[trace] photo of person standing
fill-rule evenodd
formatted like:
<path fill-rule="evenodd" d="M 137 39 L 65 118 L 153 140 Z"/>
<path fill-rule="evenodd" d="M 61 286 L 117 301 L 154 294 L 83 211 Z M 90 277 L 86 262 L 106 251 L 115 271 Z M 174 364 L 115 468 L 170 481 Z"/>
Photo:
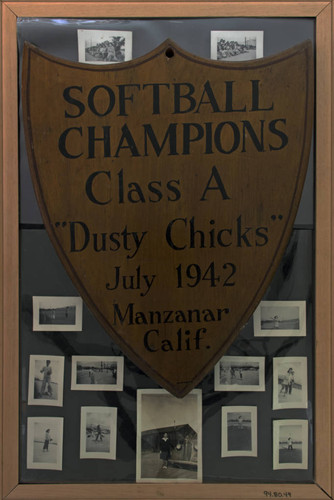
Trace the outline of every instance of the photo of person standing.
<path fill-rule="evenodd" d="M 49 450 L 49 444 L 52 439 L 50 433 L 50 429 L 47 429 L 45 433 L 44 443 L 43 448 L 43 452 L 48 452 Z"/>
<path fill-rule="evenodd" d="M 27 422 L 27 469 L 39 469 L 62 470 L 63 430 L 63 425 L 64 419 L 61 417 L 28 417 Z"/>
<path fill-rule="evenodd" d="M 167 435 L 166 431 L 160 441 L 160 458 L 162 459 L 163 463 L 162 468 L 167 470 L 168 466 L 168 459 L 170 458 L 171 454 L 172 445 L 168 437 L 168 433 Z"/>
<path fill-rule="evenodd" d="M 46 394 L 46 388 L 47 390 L 47 395 L 51 397 L 52 395 L 51 377 L 52 373 L 52 367 L 50 366 L 51 362 L 50 360 L 46 360 L 46 365 L 42 367 L 43 368 L 39 371 L 43 374 L 43 379 L 41 389 L 40 397 L 41 397 Z"/>
<path fill-rule="evenodd" d="M 30 355 L 29 366 L 28 399 L 28 405 L 39 405 L 62 406 L 63 402 L 64 370 L 64 356 L 54 356 L 47 354 L 45 355 Z"/>

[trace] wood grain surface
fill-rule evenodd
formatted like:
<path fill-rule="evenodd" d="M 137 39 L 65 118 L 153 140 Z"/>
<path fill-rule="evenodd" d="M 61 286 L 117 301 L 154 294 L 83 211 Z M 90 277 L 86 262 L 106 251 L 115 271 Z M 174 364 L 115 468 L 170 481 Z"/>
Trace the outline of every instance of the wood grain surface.
<path fill-rule="evenodd" d="M 107 67 L 62 61 L 52 57 L 27 44 L 24 53 L 22 86 L 26 139 L 35 191 L 47 230 L 60 258 L 82 297 L 114 340 L 138 366 L 174 395 L 181 397 L 198 384 L 224 353 L 250 317 L 271 280 L 287 244 L 296 213 L 308 164 L 313 112 L 313 68 L 311 43 L 307 42 L 271 58 L 237 63 L 210 61 L 186 53 L 169 39 L 159 47 L 140 59 Z"/>

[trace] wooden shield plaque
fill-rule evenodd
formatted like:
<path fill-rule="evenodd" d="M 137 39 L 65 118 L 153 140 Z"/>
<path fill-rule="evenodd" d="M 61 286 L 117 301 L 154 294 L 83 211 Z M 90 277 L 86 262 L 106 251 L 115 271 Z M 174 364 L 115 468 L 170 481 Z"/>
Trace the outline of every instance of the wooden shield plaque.
<path fill-rule="evenodd" d="M 207 60 L 186 53 L 169 40 L 152 52 L 136 60 L 115 65 L 97 66 L 70 62 L 53 57 L 30 45 L 25 46 L 23 69 L 23 100 L 26 140 L 33 183 L 46 228 L 64 266 L 87 305 L 127 356 L 145 372 L 174 395 L 182 397 L 198 384 L 224 353 L 253 312 L 270 282 L 286 247 L 296 214 L 307 168 L 312 129 L 313 71 L 311 42 L 306 42 L 274 57 L 247 62 L 227 63 Z"/>

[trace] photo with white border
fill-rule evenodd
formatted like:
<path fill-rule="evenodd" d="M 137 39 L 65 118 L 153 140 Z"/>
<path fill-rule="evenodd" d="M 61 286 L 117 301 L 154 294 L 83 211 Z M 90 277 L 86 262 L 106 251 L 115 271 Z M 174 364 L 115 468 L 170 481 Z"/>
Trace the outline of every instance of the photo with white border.
<path fill-rule="evenodd" d="M 86 407 L 81 407 L 81 422 L 80 445 L 80 459 L 103 459 L 116 460 L 116 455 L 117 420 L 117 407 L 100 407 L 88 406 Z"/>
<path fill-rule="evenodd" d="M 30 355 L 29 368 L 28 402 L 29 405 L 63 406 L 64 369 L 64 356 L 36 355 Z"/>
<path fill-rule="evenodd" d="M 306 301 L 261 301 L 253 315 L 254 332 L 254 336 L 259 337 L 299 337 L 306 336 Z"/>
<path fill-rule="evenodd" d="M 72 356 L 72 363 L 71 386 L 71 390 L 98 391 L 123 391 L 124 367 L 124 357 L 120 356 Z"/>
<path fill-rule="evenodd" d="M 46 331 L 55 332 L 60 331 L 65 332 L 82 331 L 82 315 L 83 305 L 81 297 L 55 297 L 47 296 L 43 297 L 39 296 L 33 296 L 33 331 Z"/>
<path fill-rule="evenodd" d="M 265 391 L 265 357 L 239 356 L 223 356 L 215 366 L 214 375 L 215 384 L 213 389 L 216 391 Z"/>
<path fill-rule="evenodd" d="M 221 434 L 222 438 L 221 445 L 221 457 L 257 457 L 257 451 L 258 447 L 257 442 L 257 406 L 228 406 L 226 407 L 222 407 Z"/>
<path fill-rule="evenodd" d="M 80 29 L 77 30 L 78 40 L 78 58 L 79 62 L 103 65 L 124 62 L 132 59 L 132 32 L 130 31 L 93 30 Z"/>
<path fill-rule="evenodd" d="M 273 359 L 273 410 L 280 409 L 305 408 L 308 408 L 307 375 L 307 357 L 278 357 Z"/>
<path fill-rule="evenodd" d="M 157 482 L 161 483 L 190 482 L 202 482 L 202 391 L 197 388 L 182 398 L 176 398 L 163 389 L 143 389 L 137 391 L 137 467 L 136 478 L 137 482 Z"/>
<path fill-rule="evenodd" d="M 27 469 L 33 469 L 62 470 L 63 427 L 63 417 L 29 417 L 27 420 Z"/>
<path fill-rule="evenodd" d="M 273 470 L 284 469 L 308 469 L 308 420 L 286 419 L 288 420 L 273 420 Z"/>
<path fill-rule="evenodd" d="M 222 61 L 245 61 L 257 59 L 263 57 L 263 45 L 264 31 L 211 31 L 211 59 Z"/>

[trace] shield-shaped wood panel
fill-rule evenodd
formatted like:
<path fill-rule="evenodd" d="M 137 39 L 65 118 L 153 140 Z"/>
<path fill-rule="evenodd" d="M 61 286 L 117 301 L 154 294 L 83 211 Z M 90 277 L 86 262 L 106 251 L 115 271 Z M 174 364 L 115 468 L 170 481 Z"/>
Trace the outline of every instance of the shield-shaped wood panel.
<path fill-rule="evenodd" d="M 287 244 L 300 198 L 308 162 L 312 126 L 313 72 L 311 43 L 307 42 L 273 57 L 247 62 L 232 63 L 212 61 L 189 54 L 168 40 L 152 52 L 131 62 L 102 66 L 74 63 L 53 57 L 28 44 L 25 48 L 23 67 L 23 100 L 26 140 L 33 183 L 46 228 L 63 264 L 85 302 L 124 353 L 145 372 L 174 395 L 181 397 L 199 383 L 224 353 L 253 312 L 270 282 Z"/>

